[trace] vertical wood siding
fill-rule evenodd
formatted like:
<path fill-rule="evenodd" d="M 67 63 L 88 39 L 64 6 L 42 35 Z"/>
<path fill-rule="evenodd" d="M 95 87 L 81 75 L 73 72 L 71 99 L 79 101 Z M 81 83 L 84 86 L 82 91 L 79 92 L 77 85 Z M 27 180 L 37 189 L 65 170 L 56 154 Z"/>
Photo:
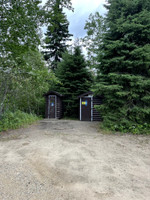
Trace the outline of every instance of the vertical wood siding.
<path fill-rule="evenodd" d="M 95 105 L 101 105 L 102 103 L 102 99 L 99 97 L 93 97 L 93 121 L 101 121 L 102 120 L 99 112 L 95 109 Z"/>
<path fill-rule="evenodd" d="M 61 98 L 57 96 L 57 118 L 60 119 L 63 117 L 63 112 L 62 99 Z"/>
<path fill-rule="evenodd" d="M 48 118 L 48 96 L 46 96 L 45 99 L 45 118 Z"/>

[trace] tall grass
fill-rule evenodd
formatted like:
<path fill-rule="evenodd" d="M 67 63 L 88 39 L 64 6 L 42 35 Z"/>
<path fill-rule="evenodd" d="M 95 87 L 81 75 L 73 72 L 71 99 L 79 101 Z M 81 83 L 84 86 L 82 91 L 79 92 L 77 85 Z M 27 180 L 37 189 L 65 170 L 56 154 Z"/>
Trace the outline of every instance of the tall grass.
<path fill-rule="evenodd" d="M 9 112 L 11 111 L 6 112 L 2 117 L 2 119 L 0 121 L 0 132 L 3 131 L 5 131 L 11 129 L 16 129 L 22 127 L 22 126 L 31 124 L 39 119 L 40 118 L 33 114 L 31 114 L 25 113 L 21 111 L 17 110 L 19 111 L 13 112 Z"/>

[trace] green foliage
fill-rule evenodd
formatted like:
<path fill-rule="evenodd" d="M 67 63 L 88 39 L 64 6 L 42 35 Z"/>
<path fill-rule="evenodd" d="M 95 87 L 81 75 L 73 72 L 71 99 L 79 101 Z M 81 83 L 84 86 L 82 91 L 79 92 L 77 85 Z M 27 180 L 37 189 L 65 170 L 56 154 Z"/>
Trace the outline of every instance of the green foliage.
<path fill-rule="evenodd" d="M 97 106 L 103 118 L 103 124 L 107 127 L 114 130 L 137 133 L 142 132 L 142 129 L 149 129 L 150 119 L 150 55 L 150 8 L 149 1 L 139 0 L 128 1 L 124 0 L 108 0 L 108 4 L 106 6 L 108 13 L 105 20 L 105 24 L 106 30 L 103 36 L 102 42 L 99 47 L 99 63 L 97 81 L 95 88 L 95 93 L 103 96 L 103 105 Z"/>
<path fill-rule="evenodd" d="M 105 30 L 104 19 L 100 14 L 101 13 L 97 12 L 94 14 L 90 14 L 88 20 L 87 20 L 84 28 L 87 32 L 85 37 L 82 39 L 83 43 L 87 50 L 88 60 L 88 65 L 92 68 L 97 68 L 98 63 L 99 63 L 97 58 L 99 50 L 99 46 L 102 42 L 103 34 Z"/>
<path fill-rule="evenodd" d="M 121 123 L 114 121 L 114 122 L 111 120 L 106 119 L 101 125 L 101 129 L 102 128 L 106 130 L 111 130 L 115 132 L 119 132 L 128 133 L 137 134 L 135 135 L 139 134 L 143 135 L 146 134 L 150 134 L 150 124 L 146 123 L 141 124 L 132 122 L 130 121 L 122 121 Z"/>
<path fill-rule="evenodd" d="M 33 112 L 37 114 L 38 115 L 43 115 L 44 109 L 44 101 L 43 94 L 47 92 L 49 88 L 50 85 L 56 82 L 56 79 L 53 73 L 50 73 L 47 68 L 46 68 L 42 57 L 40 53 L 36 50 L 35 51 L 31 51 L 25 52 L 22 56 L 20 65 L 17 65 L 16 68 L 11 71 L 5 72 L 1 72 L 0 70 L 0 87 L 1 91 L 0 96 L 1 107 L 0 112 L 1 110 L 0 115 L 6 111 L 9 110 L 13 111 L 13 112 L 18 109 L 29 113 Z"/>
<path fill-rule="evenodd" d="M 0 21 L 1 19 L 0 28 L 0 56 L 3 55 L 3 57 L 16 60 L 19 53 L 23 53 L 26 49 L 31 48 L 36 48 L 39 43 L 40 43 L 38 31 L 39 31 L 40 17 L 40 6 L 39 8 L 40 1 L 36 0 L 30 1 L 32 0 L 26 0 L 22 1 L 1 1 L 0 4 Z"/>
<path fill-rule="evenodd" d="M 4 114 L 0 122 L 0 132 L 3 131 L 5 131 L 11 129 L 16 129 L 21 127 L 25 125 L 31 124 L 36 121 L 40 119 L 36 116 L 37 115 L 25 113 L 21 111 L 17 110 L 19 111 L 14 112 L 14 113 L 9 111 Z"/>
<path fill-rule="evenodd" d="M 38 49 L 40 42 L 39 27 L 41 23 L 41 14 L 40 1 L 36 0 L 27 0 L 23 1 L 0 1 L 0 21 L 1 19 L 0 27 L 0 118 L 5 112 L 10 111 L 14 112 L 17 110 L 21 110 L 30 113 L 43 114 L 44 108 L 44 102 L 43 93 L 48 91 L 49 85 L 53 83 L 56 79 L 53 73 L 49 72 L 45 65 L 44 60 L 41 54 Z"/>
<path fill-rule="evenodd" d="M 79 106 L 79 102 L 78 97 L 81 94 L 90 90 L 91 82 L 92 78 L 90 73 L 86 67 L 86 63 L 84 58 L 79 47 L 75 47 L 74 52 L 73 54 L 66 52 L 63 56 L 63 61 L 59 63 L 58 68 L 56 71 L 56 77 L 57 75 L 59 82 L 60 80 L 60 84 L 56 85 L 55 89 L 64 95 L 64 101 L 65 115 L 68 117 L 78 117 Z"/>
<path fill-rule="evenodd" d="M 42 53 L 44 53 L 44 57 L 47 62 L 48 60 L 49 65 L 49 69 L 50 68 L 54 71 L 57 67 L 57 65 L 60 61 L 62 57 L 62 55 L 66 50 L 67 46 L 66 42 L 70 40 L 69 37 L 72 36 L 69 32 L 68 29 L 69 23 L 67 19 L 66 15 L 63 11 L 63 8 L 66 7 L 69 9 L 71 9 L 71 1 L 69 0 L 63 1 L 65 0 L 57 0 L 53 1 L 49 0 L 46 4 L 45 6 L 45 10 L 46 14 L 45 15 L 47 27 L 47 31 L 45 35 L 46 35 L 45 40 L 44 39 L 45 45 L 42 47 L 46 50 Z"/>

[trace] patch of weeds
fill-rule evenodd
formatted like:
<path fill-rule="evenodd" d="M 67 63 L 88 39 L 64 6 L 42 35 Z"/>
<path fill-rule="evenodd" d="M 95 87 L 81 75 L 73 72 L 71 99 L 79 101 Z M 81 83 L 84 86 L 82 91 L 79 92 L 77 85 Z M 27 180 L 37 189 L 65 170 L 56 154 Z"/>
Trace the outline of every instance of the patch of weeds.
<path fill-rule="evenodd" d="M 7 112 L 3 115 L 1 120 L 0 123 L 0 132 L 2 131 L 6 131 L 10 129 L 15 129 L 20 128 L 26 125 L 29 125 L 38 120 L 39 120 L 39 117 L 35 116 L 37 115 L 25 113 L 21 111 L 12 112 L 8 111 L 10 112 Z"/>
<path fill-rule="evenodd" d="M 115 134 L 116 132 L 109 129 L 110 128 L 104 127 L 103 123 L 100 123 L 98 129 L 98 130 L 100 133 L 108 135 Z"/>
<path fill-rule="evenodd" d="M 103 132 L 103 133 L 110 134 L 126 134 L 143 135 L 150 135 L 150 124 L 146 123 L 141 124 L 129 122 L 127 123 L 117 123 L 109 121 L 109 122 L 107 121 L 106 123 L 106 121 L 100 124 L 100 130 L 104 131 Z"/>

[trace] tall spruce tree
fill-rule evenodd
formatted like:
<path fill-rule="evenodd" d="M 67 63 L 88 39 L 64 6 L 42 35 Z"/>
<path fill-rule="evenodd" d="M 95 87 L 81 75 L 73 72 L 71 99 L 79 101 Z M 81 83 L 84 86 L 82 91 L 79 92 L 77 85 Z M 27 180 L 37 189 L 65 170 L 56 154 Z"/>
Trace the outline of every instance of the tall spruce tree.
<path fill-rule="evenodd" d="M 45 43 L 44 50 L 45 48 L 44 55 L 46 61 L 49 61 L 50 67 L 54 72 L 57 67 L 58 62 L 60 62 L 62 55 L 66 50 L 67 45 L 66 43 L 69 39 L 70 41 L 69 37 L 72 36 L 69 32 L 68 28 L 69 24 L 66 15 L 63 11 L 63 8 L 66 7 L 69 9 L 71 9 L 71 7 L 70 0 L 65 1 L 63 0 L 52 0 L 54 1 L 49 0 L 46 4 L 45 6 L 46 14 L 46 21 L 47 25 L 48 25 L 46 34 Z"/>
<path fill-rule="evenodd" d="M 78 106 L 79 108 L 78 97 L 79 95 L 90 90 L 91 82 L 92 78 L 90 73 L 86 67 L 86 63 L 84 57 L 81 52 L 80 47 L 75 47 L 74 52 L 73 54 L 66 52 L 63 56 L 63 61 L 59 63 L 58 68 L 56 71 L 56 75 L 61 83 L 55 87 L 57 88 L 57 91 L 61 92 L 64 96 L 64 101 L 65 115 L 70 117 L 78 117 L 78 110 L 79 112 Z"/>
<path fill-rule="evenodd" d="M 107 26 L 107 30 L 104 36 L 102 45 L 100 47 L 99 59 L 100 63 L 99 68 L 99 73 L 96 88 L 96 93 L 104 96 L 103 105 L 98 107 L 102 115 L 105 125 L 115 130 L 132 131 L 136 131 L 139 124 L 150 123 L 150 7 L 149 0 L 108 0 L 108 3 L 105 7 L 109 10 L 106 19 L 105 26 Z"/>

